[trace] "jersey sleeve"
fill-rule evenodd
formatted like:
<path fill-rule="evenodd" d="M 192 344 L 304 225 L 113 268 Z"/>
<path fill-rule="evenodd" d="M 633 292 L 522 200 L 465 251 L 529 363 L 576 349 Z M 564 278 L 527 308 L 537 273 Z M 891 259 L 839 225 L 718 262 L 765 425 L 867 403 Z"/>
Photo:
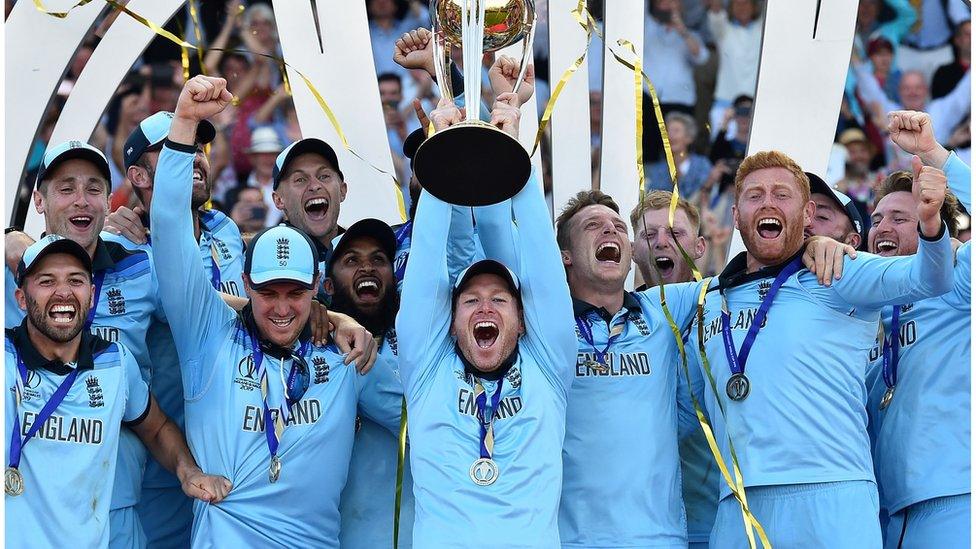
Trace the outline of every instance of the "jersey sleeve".
<path fill-rule="evenodd" d="M 213 365 L 203 358 L 211 347 L 208 343 L 221 327 L 234 320 L 235 312 L 225 304 L 212 285 L 200 263 L 199 247 L 194 237 L 191 210 L 192 177 L 195 149 L 167 141 L 159 155 L 156 170 L 154 194 L 151 206 L 151 226 L 163 229 L 153 232 L 153 263 L 156 271 L 160 298 L 179 353 L 184 376 L 199 374 L 199 370 Z"/>
<path fill-rule="evenodd" d="M 472 212 L 470 207 L 452 206 L 451 218 L 447 251 L 447 264 L 449 276 L 449 280 L 453 282 L 464 269 L 482 257 L 483 253 L 477 248 L 472 221 Z"/>
<path fill-rule="evenodd" d="M 919 235 L 918 251 L 915 255 L 894 257 L 882 257 L 871 254 L 859 253 L 856 259 L 845 258 L 844 269 L 841 279 L 833 283 L 832 288 L 846 303 L 874 308 L 911 302 L 942 295 L 951 290 L 953 281 L 953 261 L 951 244 L 947 229 L 944 224 L 939 238 L 931 240 Z"/>
<path fill-rule="evenodd" d="M 396 320 L 396 329 L 398 338 L 400 372 L 404 390 L 409 396 L 418 380 L 436 365 L 435 353 L 448 343 L 451 314 L 451 288 L 446 258 L 452 213 L 452 206 L 423 191 L 419 200 L 411 240 L 410 259 L 407 264 L 401 295 L 401 304 Z"/>
<path fill-rule="evenodd" d="M 702 282 L 671 283 L 663 286 L 666 305 L 679 330 L 684 330 L 691 322 L 697 309 L 697 301 Z M 641 292 L 645 298 L 660 308 L 661 304 L 661 287 L 653 286 Z"/>
<path fill-rule="evenodd" d="M 552 384 L 567 393 L 574 377 L 574 366 L 576 361 L 577 341 L 572 322 L 552 320 L 573 319 L 572 303 L 564 269 L 547 206 L 537 174 L 533 171 L 532 176 L 522 189 L 512 200 L 514 224 L 508 223 L 507 237 L 517 242 L 518 263 L 516 272 L 520 280 L 524 317 L 526 328 L 525 339 L 542 349 L 548 359 L 539 365 Z M 516 224 L 518 228 L 518 238 L 514 237 Z"/>
<path fill-rule="evenodd" d="M 971 168 L 957 156 L 955 152 L 951 152 L 942 169 L 946 175 L 949 189 L 954 194 L 969 213 L 972 214 L 971 199 Z"/>
<path fill-rule="evenodd" d="M 139 423 L 145 418 L 149 410 L 150 400 L 149 387 L 142 377 L 139 366 L 133 355 L 123 345 L 118 345 L 123 372 L 126 398 L 122 421 L 128 425 L 135 425 Z"/>
<path fill-rule="evenodd" d="M 379 358 L 375 366 L 364 376 L 356 376 L 359 389 L 358 407 L 361 413 L 373 421 L 383 426 L 396 436 L 399 432 L 402 406 L 403 390 L 395 364 L 384 358 Z"/>
<path fill-rule="evenodd" d="M 945 301 L 958 309 L 971 310 L 971 241 L 968 241 L 961 245 L 956 252 L 955 265 L 953 272 L 953 286 L 951 291 L 944 296 Z"/>
<path fill-rule="evenodd" d="M 488 206 L 473 208 L 479 239 L 487 257 L 501 262 L 516 272 L 520 271 L 518 248 L 516 243 L 518 236 L 517 228 L 513 227 L 512 208 L 512 200 L 506 200 L 500 203 Z"/>

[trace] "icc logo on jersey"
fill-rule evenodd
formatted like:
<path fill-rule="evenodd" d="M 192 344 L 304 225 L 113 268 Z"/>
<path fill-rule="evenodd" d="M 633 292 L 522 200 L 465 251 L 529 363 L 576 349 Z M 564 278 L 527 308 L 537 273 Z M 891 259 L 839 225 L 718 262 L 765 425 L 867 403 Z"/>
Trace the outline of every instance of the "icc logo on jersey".
<path fill-rule="evenodd" d="M 249 354 L 239 361 L 238 368 L 239 376 L 234 380 L 242 390 L 250 391 L 258 388 L 259 384 L 257 380 L 257 367 L 252 354 Z"/>

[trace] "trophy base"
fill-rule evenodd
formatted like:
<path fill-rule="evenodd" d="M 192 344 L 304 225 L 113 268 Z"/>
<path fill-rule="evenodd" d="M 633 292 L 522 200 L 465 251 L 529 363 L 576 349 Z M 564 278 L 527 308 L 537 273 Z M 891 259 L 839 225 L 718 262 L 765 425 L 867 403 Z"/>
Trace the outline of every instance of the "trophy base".
<path fill-rule="evenodd" d="M 528 154 L 519 142 L 493 125 L 480 121 L 466 121 L 437 132 L 421 144 L 414 159 L 414 171 L 421 186 L 435 197 L 448 203 L 461 206 L 484 206 L 498 203 L 513 197 L 524 187 L 530 175 L 531 163 Z"/>

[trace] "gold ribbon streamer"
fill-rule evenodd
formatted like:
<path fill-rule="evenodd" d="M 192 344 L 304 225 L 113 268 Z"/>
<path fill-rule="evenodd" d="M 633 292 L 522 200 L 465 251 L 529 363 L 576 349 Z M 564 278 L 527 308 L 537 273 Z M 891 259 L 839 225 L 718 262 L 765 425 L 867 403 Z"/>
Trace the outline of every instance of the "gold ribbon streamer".
<path fill-rule="evenodd" d="M 331 108 L 306 75 L 283 59 L 269 54 L 214 48 L 214 51 L 229 51 L 263 56 L 295 71 L 302 79 L 326 115 L 337 134 L 344 148 L 350 153 L 378 172 L 388 176 L 393 180 L 397 201 L 398 210 L 402 221 L 406 221 L 407 215 L 403 196 L 399 181 L 395 175 L 383 170 L 363 157 L 350 146 L 340 125 Z M 130 10 L 116 0 L 102 0 L 129 16 L 158 35 L 163 37 L 182 48 L 201 49 L 186 42 L 153 22 Z M 41 0 L 33 0 L 36 8 L 43 13 L 63 19 L 74 9 L 90 2 L 92 0 L 81 0 L 70 9 L 64 12 L 52 12 L 46 9 Z"/>
<path fill-rule="evenodd" d="M 208 76 L 206 67 L 204 63 L 204 53 L 205 45 L 203 41 L 201 30 L 201 22 L 198 13 L 197 4 L 198 0 L 188 0 L 188 5 L 190 17 L 194 25 L 194 32 L 197 45 L 197 55 L 200 66 L 201 73 Z M 229 14 L 232 18 L 235 15 Z"/>
<path fill-rule="evenodd" d="M 405 454 L 407 439 L 407 414 L 405 396 L 402 400 L 401 411 L 401 416 L 398 441 L 398 456 L 395 495 L 394 522 L 393 523 L 393 549 L 398 549 L 399 529 L 405 460 Z"/>
<path fill-rule="evenodd" d="M 617 42 L 620 46 L 628 48 L 634 56 L 634 62 L 628 62 L 611 49 L 607 48 L 618 62 L 635 72 L 636 133 L 636 158 L 639 181 L 640 204 L 644 203 L 646 184 L 643 163 L 643 118 L 642 83 L 646 82 L 653 104 L 664 146 L 666 159 L 673 186 L 668 223 L 671 234 L 684 259 L 691 267 L 696 280 L 701 280 L 701 275 L 693 261 L 674 236 L 674 215 L 678 202 L 677 174 L 663 117 L 655 88 L 642 69 L 641 58 L 631 42 L 622 39 Z M 771 545 L 763 528 L 751 512 L 748 506 L 740 465 L 731 438 L 727 436 L 732 460 L 734 479 L 730 475 L 719 448 L 712 429 L 691 389 L 690 374 L 687 363 L 687 357 L 680 331 L 667 306 L 663 284 L 659 284 L 662 309 L 675 337 L 696 415 L 712 454 L 726 482 L 740 505 L 745 530 L 751 549 L 755 549 L 754 528 L 764 548 L 770 549 Z M 723 417 L 727 420 L 708 362 L 703 340 L 703 315 L 705 295 L 709 281 L 703 283 L 697 306 L 699 321 L 699 343 L 702 362 Z M 658 271 L 659 281 L 663 279 Z"/>

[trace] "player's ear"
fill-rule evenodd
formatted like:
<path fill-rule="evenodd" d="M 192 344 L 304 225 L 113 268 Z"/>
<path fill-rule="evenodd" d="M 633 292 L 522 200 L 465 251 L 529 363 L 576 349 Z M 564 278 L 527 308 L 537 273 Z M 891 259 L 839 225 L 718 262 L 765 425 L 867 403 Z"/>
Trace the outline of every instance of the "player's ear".
<path fill-rule="evenodd" d="M 698 236 L 696 239 L 694 253 L 694 259 L 698 259 L 702 258 L 705 252 L 706 248 L 706 242 L 703 236 Z"/>
<path fill-rule="evenodd" d="M 326 293 L 331 296 L 335 294 L 335 288 L 331 277 L 326 277 L 323 283 L 323 288 Z"/>
<path fill-rule="evenodd" d="M 561 259 L 564 266 L 568 266 L 572 265 L 572 260 L 570 254 L 568 250 L 560 250 Z"/>
<path fill-rule="evenodd" d="M 18 287 L 15 291 L 15 295 L 18 307 L 20 309 L 26 312 L 27 308 L 26 301 L 26 295 L 23 289 Z"/>

